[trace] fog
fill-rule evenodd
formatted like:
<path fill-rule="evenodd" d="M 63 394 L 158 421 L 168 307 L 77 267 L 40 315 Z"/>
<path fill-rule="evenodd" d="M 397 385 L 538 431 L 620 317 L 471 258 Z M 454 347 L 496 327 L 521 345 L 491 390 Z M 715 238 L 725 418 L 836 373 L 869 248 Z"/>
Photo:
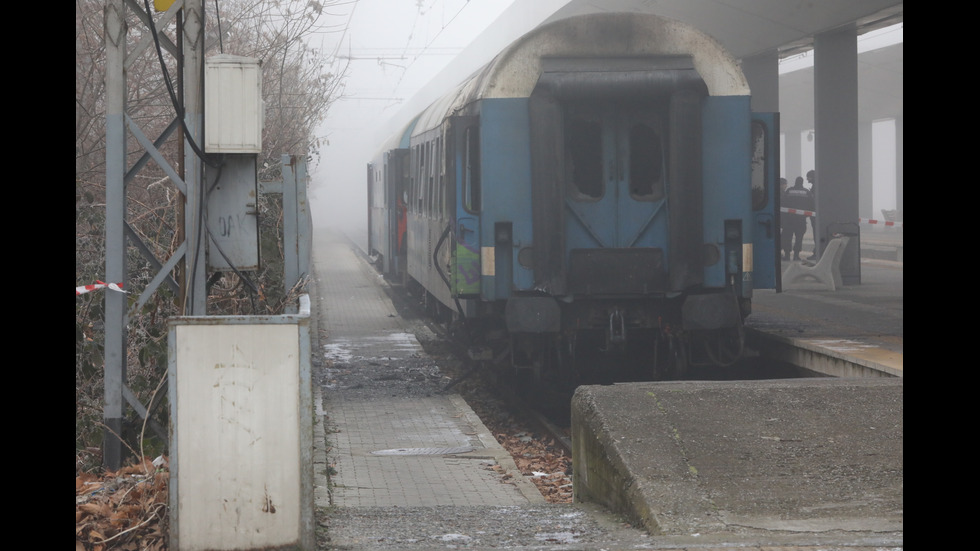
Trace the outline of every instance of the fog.
<path fill-rule="evenodd" d="M 366 166 L 385 141 L 406 124 L 414 115 L 488 61 L 504 47 L 568 4 L 568 0 L 537 0 L 530 2 L 503 0 L 360 0 L 328 7 L 331 32 L 321 35 L 319 47 L 334 60 L 331 72 L 345 71 L 343 95 L 334 102 L 317 134 L 321 141 L 320 157 L 311 166 L 310 203 L 315 227 L 338 227 L 362 246 L 366 247 L 367 221 Z M 793 64 L 813 62 L 804 55 L 800 60 L 786 60 L 780 66 L 780 101 L 785 135 L 781 168 L 787 175 L 802 174 L 814 165 L 813 143 L 795 132 L 798 127 L 788 124 L 800 107 L 789 102 L 798 101 L 812 110 L 812 75 L 794 79 L 788 73 L 813 75 L 811 70 Z M 894 209 L 896 204 L 895 137 L 894 122 L 875 125 L 874 184 L 861 193 L 874 192 L 866 207 L 875 218 L 881 209 Z M 800 150 L 786 159 L 787 146 Z M 797 88 L 786 88 L 798 79 Z M 901 44 L 900 25 L 897 40 Z M 901 97 L 900 79 L 897 90 Z"/>
<path fill-rule="evenodd" d="M 331 24 L 336 24 L 336 31 L 322 35 L 322 48 L 326 53 L 335 52 L 333 71 L 347 70 L 343 95 L 332 106 L 318 133 L 322 143 L 320 161 L 311 168 L 310 202 L 314 226 L 340 228 L 363 247 L 366 243 L 367 206 L 366 189 L 366 165 L 384 142 L 423 108 L 488 61 L 505 46 L 535 26 L 568 0 L 537 1 L 510 11 L 493 32 L 484 32 L 491 23 L 498 19 L 514 0 L 449 0 L 412 3 L 387 0 L 361 0 L 334 8 Z"/>

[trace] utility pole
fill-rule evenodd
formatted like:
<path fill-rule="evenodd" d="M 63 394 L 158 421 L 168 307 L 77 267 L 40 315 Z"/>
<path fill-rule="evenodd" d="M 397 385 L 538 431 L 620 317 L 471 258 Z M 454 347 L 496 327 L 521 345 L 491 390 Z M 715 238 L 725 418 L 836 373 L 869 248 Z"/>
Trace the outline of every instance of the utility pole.
<path fill-rule="evenodd" d="M 127 8 L 124 0 L 107 0 L 105 21 L 106 55 L 106 220 L 105 230 L 106 250 L 106 281 L 126 286 L 126 247 L 125 228 L 126 194 L 124 177 L 126 173 L 126 131 L 125 127 L 126 91 L 126 37 L 128 29 L 126 13 Z M 123 293 L 109 292 L 104 294 L 105 308 L 105 336 L 104 347 L 105 369 L 105 386 L 103 462 L 106 468 L 117 471 L 121 465 L 121 442 L 123 411 L 123 390 L 126 368 L 126 335 L 125 314 L 126 298 Z"/>
<path fill-rule="evenodd" d="M 202 177 L 203 165 L 199 145 L 203 134 L 202 105 L 204 42 L 204 13 L 202 0 L 156 1 L 157 8 L 165 11 L 157 16 L 140 10 L 140 3 L 129 0 L 107 0 L 105 12 L 106 62 L 106 281 L 120 286 L 129 293 L 126 259 L 128 245 L 134 245 L 159 272 L 131 305 L 125 293 L 105 292 L 105 387 L 103 463 L 108 470 L 118 470 L 122 465 L 122 434 L 125 404 L 129 404 L 142 417 L 149 418 L 153 407 L 145 408 L 126 386 L 127 332 L 128 317 L 141 309 L 160 286 L 165 285 L 186 298 L 181 311 L 186 315 L 205 315 L 207 299 Z M 159 261 L 127 223 L 127 185 L 150 160 L 156 163 L 185 197 L 185 216 L 184 241 L 167 261 Z M 127 112 L 127 67 L 140 55 L 152 55 L 155 60 L 164 54 L 147 49 L 159 47 L 172 54 L 183 68 L 182 82 L 177 91 L 177 117 L 155 141 L 148 138 Z M 164 158 L 159 148 L 181 124 L 180 104 L 184 106 L 184 136 L 183 174 Z M 128 10 L 136 12 L 136 20 L 147 26 L 152 40 L 141 40 L 127 52 Z M 134 138 L 146 152 L 132 166 L 128 166 L 127 143 Z M 179 49 L 158 27 L 165 27 L 176 21 Z M 181 289 L 170 275 L 183 261 L 185 289 Z"/>
<path fill-rule="evenodd" d="M 185 279 L 186 291 L 183 315 L 206 315 L 207 302 L 205 241 L 207 237 L 204 222 L 205 197 L 203 181 L 204 168 L 203 157 L 203 68 L 205 47 L 204 32 L 204 13 L 202 0 L 184 0 L 184 24 L 182 36 L 183 86 L 182 84 L 185 130 L 184 173 L 186 206 L 184 223 L 187 248 Z"/>

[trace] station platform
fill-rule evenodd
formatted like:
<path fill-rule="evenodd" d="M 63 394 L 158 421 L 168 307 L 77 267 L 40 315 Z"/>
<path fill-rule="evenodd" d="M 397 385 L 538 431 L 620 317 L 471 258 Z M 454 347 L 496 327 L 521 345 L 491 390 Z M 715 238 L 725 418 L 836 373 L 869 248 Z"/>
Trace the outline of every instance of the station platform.
<path fill-rule="evenodd" d="M 680 545 L 715 542 L 733 545 L 762 543 L 781 548 L 851 549 L 856 547 L 901 549 L 903 542 L 903 269 L 900 233 L 862 242 L 861 283 L 831 290 L 816 281 L 786 285 L 782 292 L 755 290 L 752 313 L 747 320 L 750 344 L 784 343 L 788 354 L 812 356 L 813 369 L 829 377 L 752 381 L 688 381 L 637 383 L 578 387 L 571 408 L 575 499 L 601 503 Z M 804 358 L 796 357 L 793 364 L 804 365 Z"/>
<path fill-rule="evenodd" d="M 378 280 L 381 276 L 362 258 L 340 232 L 319 232 L 314 247 L 318 324 L 324 360 L 315 389 L 324 423 L 322 427 L 329 448 L 323 458 L 331 479 L 318 485 L 317 505 L 335 507 L 509 505 L 545 502 L 534 485 L 523 480 L 509 456 L 459 395 L 438 393 L 438 370 L 427 358 L 412 330 L 399 315 Z M 517 482 L 503 484 L 500 478 L 509 472 Z M 432 376 L 430 385 L 404 384 L 423 382 Z"/>
<path fill-rule="evenodd" d="M 901 230 L 888 229 L 881 231 L 864 233 L 861 238 L 860 284 L 844 284 L 835 290 L 809 278 L 795 283 L 784 282 L 782 292 L 770 290 L 757 290 L 753 292 L 752 313 L 746 320 L 750 343 L 764 339 L 770 343 L 785 343 L 787 354 L 809 354 L 811 358 L 786 358 L 799 366 L 812 361 L 814 370 L 832 376 L 903 376 L 903 260 L 903 242 Z M 781 261 L 784 272 L 792 261 Z M 812 243 L 803 250 L 812 251 Z"/>
<path fill-rule="evenodd" d="M 317 314 L 314 326 L 320 345 L 313 358 L 314 399 L 317 421 L 314 425 L 314 489 L 318 528 L 317 549 L 369 550 L 498 549 L 531 550 L 545 545 L 552 549 L 648 549 L 644 531 L 617 523 L 600 506 L 548 504 L 535 485 L 520 472 L 515 463 L 464 400 L 456 393 L 443 391 L 448 381 L 420 345 L 418 336 L 428 328 L 400 316 L 385 290 L 389 288 L 354 243 L 339 231 L 319 229 L 314 233 L 313 254 L 315 280 L 311 297 Z"/>

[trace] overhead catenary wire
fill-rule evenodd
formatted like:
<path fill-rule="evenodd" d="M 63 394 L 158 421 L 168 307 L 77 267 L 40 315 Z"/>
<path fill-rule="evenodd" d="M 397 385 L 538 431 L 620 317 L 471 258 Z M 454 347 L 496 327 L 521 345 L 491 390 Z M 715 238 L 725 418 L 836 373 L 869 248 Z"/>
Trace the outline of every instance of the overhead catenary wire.
<path fill-rule="evenodd" d="M 425 52 L 429 50 L 433 43 L 437 40 L 444 30 L 450 26 L 470 3 L 468 0 L 459 9 L 450 19 L 422 49 L 419 54 L 415 55 L 406 67 L 395 86 L 396 91 L 401 84 L 407 71 Z"/>

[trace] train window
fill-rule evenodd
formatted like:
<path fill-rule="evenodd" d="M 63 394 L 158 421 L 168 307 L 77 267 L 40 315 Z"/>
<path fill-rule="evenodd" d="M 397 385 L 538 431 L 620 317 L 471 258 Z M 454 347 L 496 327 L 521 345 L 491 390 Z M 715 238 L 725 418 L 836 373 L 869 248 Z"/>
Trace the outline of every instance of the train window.
<path fill-rule="evenodd" d="M 415 212 L 415 205 L 414 198 L 417 192 L 416 184 L 416 180 L 414 176 L 409 180 L 408 201 L 406 206 L 408 211 Z"/>
<path fill-rule="evenodd" d="M 409 208 L 414 212 L 416 209 L 416 199 L 418 192 L 418 154 L 419 150 L 418 146 L 412 147 L 411 170 L 412 177 L 411 179 L 410 204 Z"/>
<path fill-rule="evenodd" d="M 437 215 L 442 218 L 446 213 L 445 198 L 446 192 L 444 184 L 444 170 L 445 164 L 443 156 L 442 137 L 436 138 L 436 158 L 435 162 L 436 166 L 437 182 L 436 189 L 438 190 L 436 198 L 436 203 Z"/>
<path fill-rule="evenodd" d="M 427 210 L 427 214 L 430 215 L 434 214 L 435 208 L 435 197 L 436 191 L 434 188 L 434 178 L 430 175 L 428 178 L 428 183 Z"/>
<path fill-rule="evenodd" d="M 598 199 L 602 197 L 604 191 L 602 173 L 602 146 L 601 127 L 598 122 L 577 118 L 573 118 L 565 125 L 565 151 L 566 179 L 569 183 L 569 190 L 574 198 L 582 200 Z"/>
<path fill-rule="evenodd" d="M 439 213 L 442 218 L 448 216 L 447 202 L 446 197 L 447 192 L 444 179 L 444 175 L 440 173 L 438 180 L 438 189 L 440 190 L 439 207 Z"/>
<path fill-rule="evenodd" d="M 759 210 L 767 206 L 768 200 L 768 188 L 766 178 L 766 157 L 765 153 L 766 137 L 765 129 L 763 125 L 753 120 L 752 129 L 752 149 L 751 172 L 752 206 L 753 210 Z"/>
<path fill-rule="evenodd" d="M 480 155 L 478 126 L 471 126 L 465 129 L 465 158 L 463 174 L 463 205 L 466 210 L 473 213 L 479 213 L 481 206 Z"/>
<path fill-rule="evenodd" d="M 663 154 L 661 137 L 657 131 L 646 124 L 640 123 L 633 125 L 630 129 L 630 158 L 629 187 L 631 196 L 635 199 L 649 201 L 661 199 L 664 195 L 663 184 Z"/>
<path fill-rule="evenodd" d="M 425 153 L 426 151 L 425 144 L 419 145 L 418 166 L 418 194 L 416 198 L 417 204 L 417 210 L 420 214 L 424 213 L 425 183 L 425 173 L 424 169 L 425 165 Z"/>
<path fill-rule="evenodd" d="M 429 142 L 426 146 L 426 153 L 428 157 L 426 160 L 428 167 L 425 172 L 428 176 L 429 184 L 427 190 L 427 194 L 425 197 L 425 213 L 431 216 L 434 209 L 436 190 L 432 185 L 434 181 L 432 177 L 432 165 L 433 143 Z"/>

